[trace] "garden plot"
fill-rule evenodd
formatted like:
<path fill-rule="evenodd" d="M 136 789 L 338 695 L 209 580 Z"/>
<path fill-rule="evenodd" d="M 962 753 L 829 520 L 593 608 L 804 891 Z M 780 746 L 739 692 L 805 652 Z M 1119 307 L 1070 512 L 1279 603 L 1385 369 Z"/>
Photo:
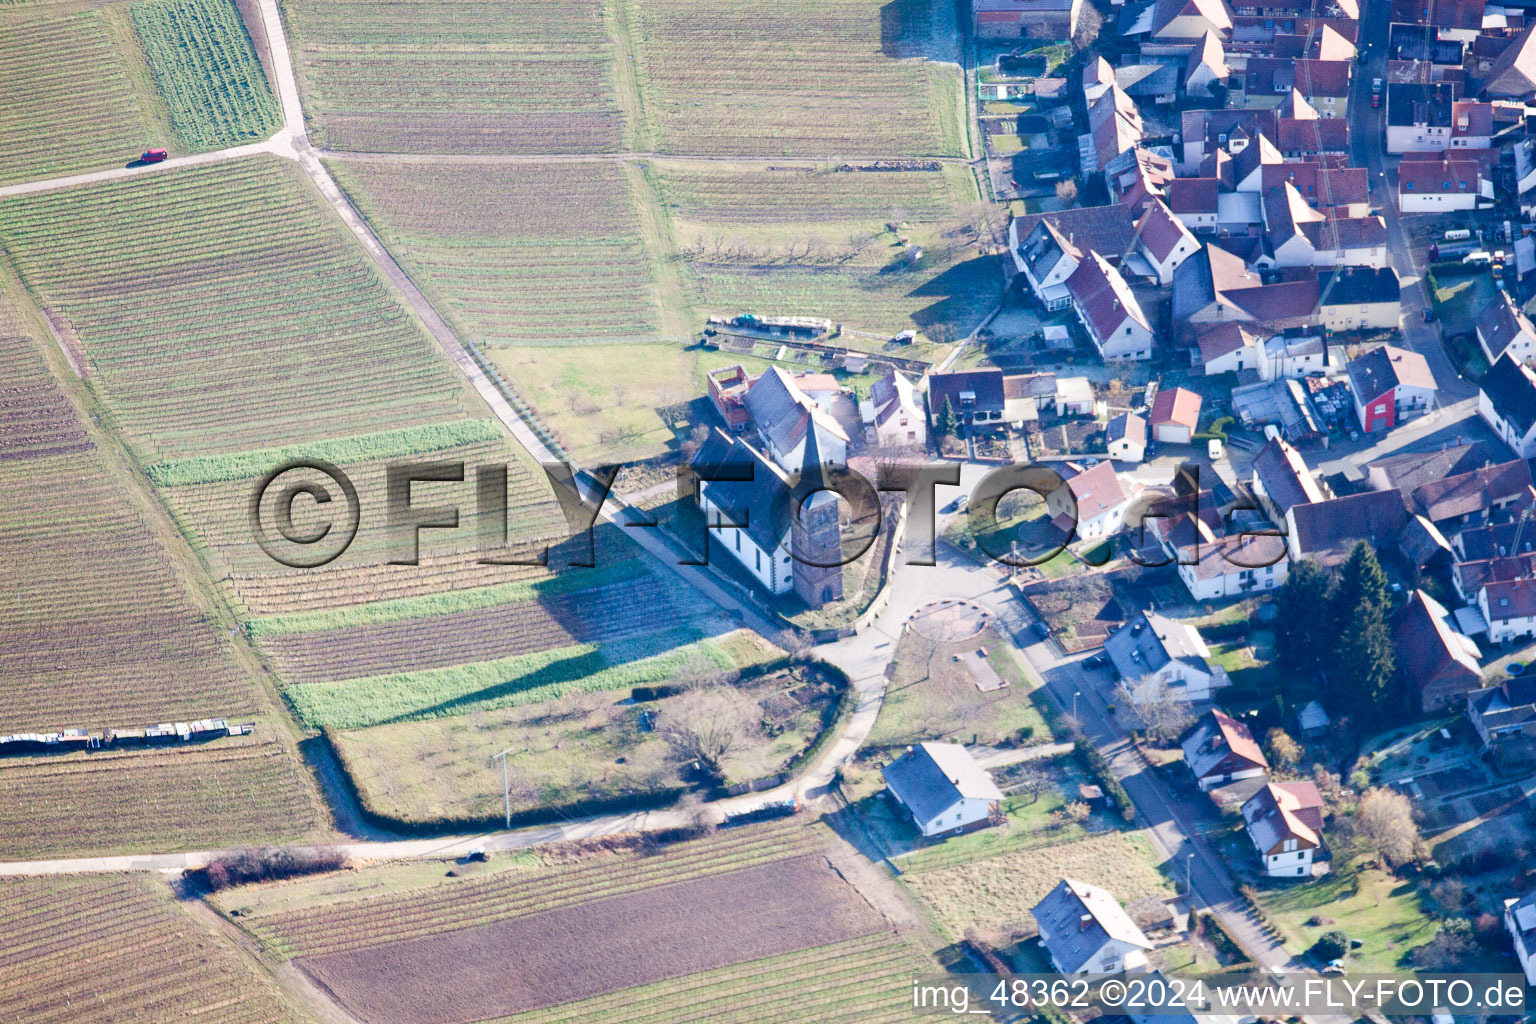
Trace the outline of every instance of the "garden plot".
<path fill-rule="evenodd" d="M 846 327 L 838 343 L 878 351 L 901 330 L 917 330 L 928 340 L 942 343 L 967 334 L 976 327 L 1000 295 L 1002 277 L 995 257 L 981 255 L 977 242 L 990 243 L 991 226 L 978 208 L 973 182 L 956 171 L 819 173 L 697 171 L 664 162 L 655 173 L 657 191 L 669 220 L 689 302 L 702 315 L 734 316 L 739 314 L 823 316 Z M 921 358 L 936 350 L 920 344 L 902 352 Z M 822 214 L 819 219 L 797 212 L 801 200 Z M 726 194 L 733 189 L 745 198 L 733 204 Z"/>

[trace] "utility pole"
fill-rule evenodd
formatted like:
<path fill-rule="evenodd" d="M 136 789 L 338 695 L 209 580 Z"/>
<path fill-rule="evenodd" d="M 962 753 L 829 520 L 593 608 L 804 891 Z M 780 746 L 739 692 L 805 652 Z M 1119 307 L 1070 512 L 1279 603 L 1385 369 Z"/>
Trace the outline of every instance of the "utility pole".
<path fill-rule="evenodd" d="M 507 760 L 507 755 L 516 751 L 517 748 L 509 748 L 493 756 L 492 761 L 501 760 L 503 772 L 504 792 L 505 826 L 510 831 L 510 801 L 509 778 Z"/>
<path fill-rule="evenodd" d="M 1081 695 L 1081 691 L 1075 690 L 1073 694 L 1073 708 L 1072 717 L 1076 723 L 1078 719 L 1078 699 Z M 1081 728 L 1080 722 L 1077 727 Z"/>
<path fill-rule="evenodd" d="M 1192 864 L 1194 857 L 1194 853 L 1190 853 L 1186 855 L 1186 894 L 1190 900 L 1190 906 L 1193 910 L 1193 896 L 1191 874 Z"/>

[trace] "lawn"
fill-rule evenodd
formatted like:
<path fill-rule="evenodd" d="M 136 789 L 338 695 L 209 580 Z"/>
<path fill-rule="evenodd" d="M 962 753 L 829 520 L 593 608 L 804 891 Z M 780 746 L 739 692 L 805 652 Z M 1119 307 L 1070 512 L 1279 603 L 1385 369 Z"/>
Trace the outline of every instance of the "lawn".
<path fill-rule="evenodd" d="M 1439 318 L 1449 325 L 1461 325 L 1460 329 L 1467 329 L 1492 302 L 1497 293 L 1497 287 L 1488 270 L 1484 268 L 1468 274 L 1448 274 L 1443 271 L 1436 271 L 1433 299 Z"/>
<path fill-rule="evenodd" d="M 1139 834 L 1115 832 L 1050 847 L 1048 854 L 1038 849 L 1018 849 L 985 859 L 902 875 L 902 881 L 932 912 L 941 926 L 956 939 L 969 927 L 990 928 L 1029 922 L 1029 910 L 1066 876 L 1108 888 L 1123 905 L 1142 896 L 1166 897 L 1173 894 L 1173 887 L 1163 875 L 1148 842 Z"/>
<path fill-rule="evenodd" d="M 1000 295 L 1001 278 L 996 259 L 982 256 L 975 243 L 979 215 L 974 180 L 954 169 L 877 173 L 848 173 L 826 168 L 777 171 L 700 171 L 663 160 L 654 171 L 654 184 L 679 258 L 688 302 L 701 315 L 733 316 L 742 313 L 820 316 L 876 337 L 866 338 L 847 333 L 839 340 L 853 347 L 878 348 L 899 331 L 912 329 L 941 344 L 971 331 Z M 922 357 L 931 350 L 920 344 L 906 355 Z"/>
<path fill-rule="evenodd" d="M 1401 968 L 1408 953 L 1433 939 L 1439 926 L 1422 908 L 1416 886 L 1375 868 L 1336 873 L 1304 885 L 1260 889 L 1258 898 L 1267 916 L 1281 928 L 1292 951 L 1301 955 L 1324 933 L 1340 929 L 1363 945 L 1347 957 L 1352 972 L 1391 972 Z"/>
<path fill-rule="evenodd" d="M 1023 738 L 1024 744 L 1050 742 L 1051 732 L 1035 703 L 1031 678 L 1019 664 L 1020 655 L 996 627 L 989 627 L 981 636 L 959 644 L 934 643 L 910 629 L 902 634 L 896 666 L 876 723 L 867 742 L 868 746 L 893 748 L 927 740 L 945 739 L 966 743 L 996 744 Z M 991 692 L 980 692 L 970 672 L 956 656 L 984 648 L 993 669 L 1011 685 Z"/>

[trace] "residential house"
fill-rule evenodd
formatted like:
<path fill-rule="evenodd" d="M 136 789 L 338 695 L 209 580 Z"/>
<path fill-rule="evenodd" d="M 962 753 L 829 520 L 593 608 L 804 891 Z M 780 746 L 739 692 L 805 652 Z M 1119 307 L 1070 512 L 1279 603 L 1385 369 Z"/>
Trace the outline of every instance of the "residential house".
<path fill-rule="evenodd" d="M 1116 158 L 1131 151 L 1142 142 L 1145 132 L 1139 109 L 1134 99 L 1116 85 L 1112 85 L 1089 108 L 1089 131 L 1094 159 L 1094 170 L 1102 171 Z"/>
<path fill-rule="evenodd" d="M 1136 413 L 1124 412 L 1110 419 L 1106 425 L 1106 443 L 1109 456 L 1112 460 L 1127 462 L 1141 462 L 1144 458 L 1148 432 L 1147 421 Z"/>
<path fill-rule="evenodd" d="M 1399 167 L 1399 210 L 1403 213 L 1439 213 L 1473 210 L 1485 205 L 1491 207 L 1494 201 L 1493 181 L 1478 160 L 1464 160 L 1448 156 L 1439 160 L 1403 160 Z"/>
<path fill-rule="evenodd" d="M 1206 601 L 1245 595 L 1257 589 L 1274 589 L 1283 584 L 1288 570 L 1284 537 L 1261 531 L 1225 532 L 1225 524 L 1211 500 L 1211 492 L 1207 490 L 1157 502 L 1142 518 L 1142 525 L 1150 527 L 1163 561 L 1143 550 L 1142 557 L 1147 565 L 1174 564 L 1179 577 L 1194 601 Z"/>
<path fill-rule="evenodd" d="M 1124 488 L 1110 461 L 1105 461 L 1085 470 L 1072 463 L 1061 464 L 1066 482 L 1046 497 L 1047 512 L 1064 534 L 1072 530 L 1075 521 L 1076 538 L 1084 540 L 1112 535 L 1122 528 L 1124 515 L 1132 497 Z"/>
<path fill-rule="evenodd" d="M 1215 177 L 1178 178 L 1167 184 L 1167 204 L 1171 212 L 1193 232 L 1214 232 L 1218 225 L 1219 199 L 1221 191 L 1221 180 Z"/>
<path fill-rule="evenodd" d="M 1233 73 L 1227 61 L 1220 36 L 1215 30 L 1207 30 L 1191 50 L 1184 66 L 1183 83 L 1186 95 L 1198 98 L 1212 95 L 1212 86 L 1222 87 Z"/>
<path fill-rule="evenodd" d="M 974 35 L 979 39 L 1031 39 L 1054 40 L 1071 39 L 1076 35 L 1082 9 L 1082 0 L 971 0 Z"/>
<path fill-rule="evenodd" d="M 1111 160 L 1103 169 L 1107 186 L 1115 203 L 1123 206 L 1135 216 L 1139 216 L 1154 199 L 1166 199 L 1166 186 L 1176 178 L 1172 163 L 1167 157 L 1139 145 Z"/>
<path fill-rule="evenodd" d="M 1200 395 L 1183 388 L 1161 389 L 1155 396 L 1149 415 L 1149 422 L 1156 440 L 1160 442 L 1186 444 L 1192 443 L 1198 423 L 1202 400 Z"/>
<path fill-rule="evenodd" d="M 1200 247 L 1188 226 L 1173 214 L 1168 206 L 1160 199 L 1152 199 L 1136 224 L 1138 251 L 1147 259 L 1161 285 L 1167 286 L 1172 283 L 1173 273 L 1181 263 L 1195 253 Z"/>
<path fill-rule="evenodd" d="M 900 371 L 893 368 L 871 385 L 867 422 L 873 427 L 877 444 L 882 448 L 925 447 L 927 442 L 927 427 L 922 398 L 917 393 L 915 385 Z"/>
<path fill-rule="evenodd" d="M 1387 545 L 1407 523 L 1409 514 L 1402 495 L 1394 490 L 1357 493 L 1293 506 L 1286 513 L 1286 538 L 1291 559 L 1310 558 L 1326 566 L 1338 565 L 1344 561 L 1357 542 L 1363 541 L 1378 549 Z"/>
<path fill-rule="evenodd" d="M 1232 15 L 1224 0 L 1156 0 L 1153 6 L 1149 42 L 1155 44 L 1193 46 L 1209 33 L 1225 39 L 1232 29 Z"/>
<path fill-rule="evenodd" d="M 1071 304 L 1064 284 L 1088 252 L 1095 251 L 1112 260 L 1131 250 L 1135 244 L 1134 215 L 1124 205 L 1112 204 L 1014 218 L 1009 228 L 1010 246 L 1016 271 L 1022 276 L 1042 305 L 1049 310 L 1064 309 Z"/>
<path fill-rule="evenodd" d="M 1485 749 L 1498 751 L 1502 748 L 1527 751 L 1536 745 L 1536 678 L 1521 677 L 1508 679 L 1499 684 L 1467 694 L 1467 714 Z"/>
<path fill-rule="evenodd" d="M 1287 181 L 1264 195 L 1262 210 L 1267 242 L 1264 263 L 1284 267 L 1325 266 L 1353 266 L 1384 267 L 1386 263 L 1386 227 L 1380 217 L 1353 218 L 1330 216 L 1310 206 L 1291 182 Z"/>
<path fill-rule="evenodd" d="M 1365 484 L 1369 489 L 1378 491 L 1397 490 L 1406 501 L 1424 484 L 1473 470 L 1488 463 L 1491 454 L 1479 441 L 1422 452 L 1405 452 L 1380 458 L 1364 464 Z"/>
<path fill-rule="evenodd" d="M 1364 432 L 1393 429 L 1408 416 L 1429 411 L 1437 388 L 1427 362 L 1419 353 L 1389 345 L 1384 345 L 1350 361 L 1346 369 L 1358 419 Z"/>
<path fill-rule="evenodd" d="M 1455 529 L 1487 521 L 1502 511 L 1514 512 L 1532 503 L 1532 478 L 1529 465 L 1523 458 L 1510 461 L 1487 466 L 1421 484 L 1410 495 L 1413 509 L 1439 527 Z"/>
<path fill-rule="evenodd" d="M 1283 526 L 1290 510 L 1297 506 L 1327 500 L 1327 495 L 1306 465 L 1299 452 L 1282 438 L 1276 438 L 1268 441 L 1254 457 L 1252 464 L 1251 487 L 1267 517 L 1278 526 Z"/>
<path fill-rule="evenodd" d="M 1319 272 L 1319 311 L 1321 323 L 1331 331 L 1388 330 L 1399 327 L 1402 315 L 1400 282 L 1396 270 L 1389 266 L 1377 268 L 1353 266 Z"/>
<path fill-rule="evenodd" d="M 1495 133 L 1492 107 L 1489 103 L 1459 99 L 1456 85 L 1448 82 L 1414 82 L 1393 82 L 1387 85 L 1387 112 L 1386 141 L 1388 153 L 1398 155 L 1416 152 L 1488 148 Z"/>
<path fill-rule="evenodd" d="M 1132 704 L 1139 705 L 1169 697 L 1195 703 L 1211 700 L 1213 689 L 1227 684 L 1225 672 L 1210 663 L 1211 651 L 1194 627 L 1146 610 L 1105 639 L 1103 649 L 1119 678 L 1127 686 Z"/>
<path fill-rule="evenodd" d="M 1520 307 L 1516 305 L 1507 292 L 1500 290 L 1492 302 L 1479 315 L 1476 322 L 1476 335 L 1490 368 L 1506 353 L 1518 364 L 1524 364 L 1536 357 L 1536 327 Z"/>
<path fill-rule="evenodd" d="M 1341 59 L 1312 59 L 1275 56 L 1271 57 L 1249 57 L 1244 76 L 1245 92 L 1251 103 L 1257 97 L 1288 97 L 1293 90 L 1301 95 L 1307 103 L 1325 118 L 1343 117 L 1346 112 L 1352 66 L 1352 56 Z M 1333 34 L 1351 50 L 1353 46 Z"/>
<path fill-rule="evenodd" d="M 987 771 L 981 768 L 962 745 L 945 742 L 924 742 L 910 748 L 881 770 L 888 790 L 909 815 L 923 836 L 928 837 L 965 832 L 989 824 L 998 813 L 1003 796 Z"/>
<path fill-rule="evenodd" d="M 1422 0 L 1393 0 L 1390 15 L 1392 23 L 1433 27 L 1436 37 L 1466 42 L 1476 37 L 1484 24 L 1486 0 L 1437 0 L 1433 4 Z"/>
<path fill-rule="evenodd" d="M 1317 272 L 1307 267 L 1262 274 L 1247 268 L 1242 257 L 1209 243 L 1175 270 L 1172 301 L 1172 321 L 1197 334 L 1206 326 L 1231 321 L 1258 324 L 1273 330 L 1316 323 L 1319 291 Z"/>
<path fill-rule="evenodd" d="M 1153 332 L 1149 320 L 1121 274 L 1096 252 L 1090 252 L 1065 283 L 1074 310 L 1102 360 L 1146 360 L 1152 356 Z"/>
<path fill-rule="evenodd" d="M 1201 332 L 1197 339 L 1197 348 L 1207 376 L 1246 370 L 1260 372 L 1263 336 L 1248 329 L 1244 324 L 1237 322 L 1226 322 Z"/>
<path fill-rule="evenodd" d="M 1516 639 L 1536 636 L 1536 578 L 1526 576 L 1518 579 L 1490 582 L 1478 589 L 1475 604 L 1487 623 L 1489 641 L 1493 643 L 1507 643 Z"/>
<path fill-rule="evenodd" d="M 1528 986 L 1536 987 L 1536 890 L 1522 897 L 1507 899 L 1504 905 L 1504 924 L 1512 939 L 1516 956 L 1524 973 Z"/>
<path fill-rule="evenodd" d="M 1082 87 L 1086 105 L 1092 105 L 1116 80 L 1114 69 L 1103 56 L 1089 58 L 1085 63 L 1082 74 Z"/>
<path fill-rule="evenodd" d="M 1349 122 L 1346 118 L 1323 119 L 1311 118 L 1282 118 L 1276 120 L 1274 143 L 1286 160 L 1314 160 L 1325 157 L 1347 157 L 1350 151 Z"/>
<path fill-rule="evenodd" d="M 1528 365 L 1504 352 L 1498 358 L 1479 383 L 1479 413 L 1501 439 L 1512 448 L 1520 459 L 1536 458 L 1536 372 Z"/>
<path fill-rule="evenodd" d="M 1115 79 L 1118 86 L 1138 101 L 1156 104 L 1165 104 L 1177 101 L 1182 70 L 1178 65 L 1158 63 L 1139 63 L 1126 65 L 1115 68 Z"/>
<path fill-rule="evenodd" d="M 1450 612 L 1422 589 L 1415 589 L 1407 602 L 1397 615 L 1393 628 L 1397 666 L 1415 696 L 1419 712 L 1433 712 L 1461 702 L 1467 693 L 1480 688 L 1482 681 L 1478 660 L 1481 654 L 1475 643 L 1456 628 Z"/>
<path fill-rule="evenodd" d="M 1482 91 L 1493 98 L 1526 101 L 1536 99 L 1536 38 L 1532 38 L 1536 30 L 1536 21 L 1528 26 L 1504 49 L 1493 63 L 1483 81 Z"/>
<path fill-rule="evenodd" d="M 1347 218 L 1367 217 L 1370 208 L 1369 173 L 1366 168 L 1325 166 L 1315 161 L 1288 161 L 1277 165 L 1267 165 L 1262 168 L 1256 191 L 1266 195 L 1285 184 L 1291 184 L 1310 207 L 1326 211 L 1332 216 Z"/>
<path fill-rule="evenodd" d="M 1192 771 L 1200 789 L 1207 792 L 1238 780 L 1263 778 L 1267 775 L 1269 766 L 1260 746 L 1254 739 L 1248 727 L 1220 709 L 1212 709 L 1203 716 L 1181 742 L 1184 759 Z"/>
<path fill-rule="evenodd" d="M 1134 972 L 1145 970 L 1147 965 L 1146 953 L 1153 945 L 1107 889 L 1066 878 L 1043 899 L 1033 907 L 1031 912 L 1036 921 L 1040 940 L 1057 972 L 1068 975 Z"/>
<path fill-rule="evenodd" d="M 1242 805 L 1241 811 L 1247 833 L 1258 853 L 1265 874 L 1271 877 L 1311 876 L 1315 864 L 1326 852 L 1322 839 L 1324 804 L 1320 793 L 1311 781 L 1267 784 Z"/>
<path fill-rule="evenodd" d="M 930 426 L 937 426 L 946 405 L 950 407 L 959 421 L 965 424 L 988 427 L 1005 423 L 1006 400 L 1002 371 L 994 368 L 940 373 L 929 373 L 927 377 L 928 411 Z"/>

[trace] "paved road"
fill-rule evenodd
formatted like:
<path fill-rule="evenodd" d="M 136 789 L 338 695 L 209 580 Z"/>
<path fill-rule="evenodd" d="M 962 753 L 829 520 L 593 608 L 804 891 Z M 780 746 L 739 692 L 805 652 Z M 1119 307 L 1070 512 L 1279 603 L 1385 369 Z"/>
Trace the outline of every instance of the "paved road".
<path fill-rule="evenodd" d="M 1452 405 L 1477 396 L 1477 388 L 1460 376 L 1441 342 L 1437 323 L 1425 323 L 1422 312 L 1431 305 L 1417 254 L 1409 243 L 1397 205 L 1397 158 L 1386 154 L 1384 136 L 1385 104 L 1379 108 L 1370 108 L 1370 81 L 1376 77 L 1386 78 L 1386 47 L 1390 8 L 1390 0 L 1366 0 L 1361 23 L 1362 41 L 1371 46 L 1370 62 L 1358 66 L 1352 79 L 1350 100 L 1352 163 L 1369 168 L 1373 208 L 1379 210 L 1386 224 L 1391 262 L 1402 283 L 1402 332 L 1406 346 L 1426 357 L 1438 387 L 1437 403 Z"/>

